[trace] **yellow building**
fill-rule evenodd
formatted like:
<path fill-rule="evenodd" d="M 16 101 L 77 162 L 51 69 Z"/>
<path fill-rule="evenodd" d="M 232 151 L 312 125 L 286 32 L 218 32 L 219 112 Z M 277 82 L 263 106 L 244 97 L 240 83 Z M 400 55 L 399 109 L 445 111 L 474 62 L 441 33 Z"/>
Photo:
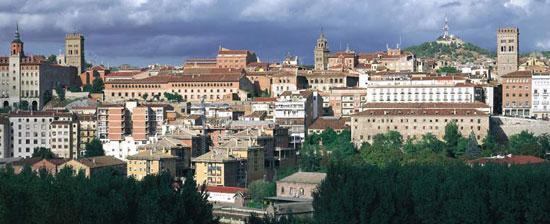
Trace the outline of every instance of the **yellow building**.
<path fill-rule="evenodd" d="M 76 173 L 80 172 L 84 172 L 87 178 L 95 173 L 104 170 L 110 170 L 119 174 L 125 175 L 126 171 L 126 163 L 123 161 L 112 156 L 98 156 L 96 157 L 90 157 L 78 159 L 74 159 L 70 160 L 63 164 L 58 167 L 58 171 L 66 167 L 71 167 Z"/>
<path fill-rule="evenodd" d="M 263 147 L 256 145 L 250 145 L 246 142 L 235 139 L 214 148 L 209 152 L 192 160 L 195 165 L 195 179 L 198 184 L 205 184 L 208 186 L 223 186 L 246 187 L 250 182 L 264 178 L 264 156 Z"/>
<path fill-rule="evenodd" d="M 129 156 L 127 158 L 128 162 L 127 167 L 127 175 L 133 177 L 138 180 L 142 180 L 145 176 L 150 175 L 154 175 L 158 174 L 163 171 L 169 172 L 174 178 L 176 175 L 176 164 L 178 157 L 171 155 L 169 151 L 165 150 L 159 150 L 155 151 L 151 150 L 144 150 L 135 155 Z"/>

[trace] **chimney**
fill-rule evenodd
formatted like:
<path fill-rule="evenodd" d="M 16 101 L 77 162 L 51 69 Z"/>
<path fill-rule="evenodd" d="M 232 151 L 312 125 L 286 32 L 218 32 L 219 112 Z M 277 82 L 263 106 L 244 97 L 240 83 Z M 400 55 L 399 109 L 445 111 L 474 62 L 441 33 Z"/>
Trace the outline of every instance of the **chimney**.
<path fill-rule="evenodd" d="M 92 162 L 95 166 L 96 163 L 96 159 L 94 158 L 92 158 Z"/>

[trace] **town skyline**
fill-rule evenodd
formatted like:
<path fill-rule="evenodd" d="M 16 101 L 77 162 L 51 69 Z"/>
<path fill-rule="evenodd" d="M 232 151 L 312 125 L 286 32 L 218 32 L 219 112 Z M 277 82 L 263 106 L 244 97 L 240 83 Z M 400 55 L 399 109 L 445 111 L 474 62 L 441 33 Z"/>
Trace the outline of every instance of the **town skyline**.
<path fill-rule="evenodd" d="M 142 66 L 155 63 L 179 65 L 188 58 L 205 58 L 214 56 L 220 45 L 232 49 L 249 49 L 255 51 L 262 61 L 279 61 L 289 52 L 300 57 L 303 64 L 312 64 L 314 44 L 323 26 L 331 51 L 345 50 L 347 44 L 357 52 L 384 50 L 388 43 L 392 48 L 401 41 L 402 48 L 433 40 L 441 34 L 445 15 L 449 18 L 450 32 L 467 41 L 494 52 L 496 48 L 494 31 L 499 27 L 512 25 L 519 27 L 522 37 L 522 52 L 550 50 L 550 35 L 548 25 L 538 19 L 544 16 L 549 6 L 547 1 L 515 1 L 459 2 L 454 1 L 409 3 L 396 2 L 401 6 L 367 1 L 343 6 L 334 6 L 334 2 L 327 1 L 294 3 L 283 1 L 268 3 L 261 1 L 229 4 L 223 7 L 228 2 L 200 1 L 170 4 L 168 0 L 159 5 L 159 9 L 150 9 L 151 3 L 146 1 L 103 3 L 89 3 L 63 8 L 63 1 L 47 4 L 32 4 L 31 0 L 20 4 L 10 1 L 0 4 L 0 11 L 7 17 L 0 25 L 0 44 L 6 47 L 13 37 L 16 22 L 20 24 L 22 36 L 32 54 L 58 54 L 63 45 L 64 34 L 68 32 L 80 32 L 86 34 L 87 50 L 87 59 L 96 64 L 116 65 L 127 64 Z M 66 21 L 47 22 L 47 18 L 61 15 L 73 19 Z M 210 12 L 201 15 L 201 9 Z M 166 12 L 168 5 L 173 8 Z"/>

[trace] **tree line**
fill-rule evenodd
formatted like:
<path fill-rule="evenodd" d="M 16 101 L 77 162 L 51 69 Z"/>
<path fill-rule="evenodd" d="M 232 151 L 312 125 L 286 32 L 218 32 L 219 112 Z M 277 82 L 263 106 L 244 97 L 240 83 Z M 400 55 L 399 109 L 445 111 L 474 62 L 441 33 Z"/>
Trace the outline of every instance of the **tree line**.
<path fill-rule="evenodd" d="M 329 166 L 327 176 L 314 195 L 314 223 L 478 223 L 550 223 L 550 164 L 546 164 L 511 166 L 491 164 L 470 167 L 464 164 L 440 165 L 401 165 L 394 163 L 384 167 L 365 165 L 337 163 Z"/>
<path fill-rule="evenodd" d="M 419 138 L 404 139 L 400 132 L 392 131 L 375 135 L 371 144 L 365 142 L 358 150 L 351 142 L 351 132 L 347 129 L 338 134 L 330 128 L 319 134 L 308 135 L 299 151 L 298 165 L 301 170 L 308 171 L 325 171 L 332 162 L 343 161 L 356 164 L 373 164 L 382 166 L 392 163 L 398 163 L 403 165 L 412 164 L 443 164 L 462 163 L 466 160 L 505 154 L 522 155 L 530 155 L 544 158 L 546 152 L 550 152 L 550 135 L 546 134 L 536 136 L 532 133 L 525 131 L 510 136 L 507 142 L 498 142 L 496 137 L 490 131 L 480 143 L 472 132 L 467 136 L 462 136 L 455 121 L 446 125 L 443 139 L 439 139 L 435 135 L 428 133 Z"/>
<path fill-rule="evenodd" d="M 60 171 L 57 175 L 53 176 L 44 171 L 34 172 L 26 166 L 20 174 L 14 174 L 12 167 L 0 170 L 0 223 L 33 223 L 42 224 L 53 223 L 57 224 L 66 223 L 171 223 L 217 223 L 212 214 L 212 206 L 207 203 L 207 196 L 204 190 L 199 191 L 192 176 L 188 176 L 183 184 L 175 185 L 172 177 L 168 174 L 164 173 L 157 176 L 147 176 L 142 181 L 138 181 L 108 172 L 100 172 L 87 179 L 82 172 L 75 174 L 72 170 L 67 168 Z"/>

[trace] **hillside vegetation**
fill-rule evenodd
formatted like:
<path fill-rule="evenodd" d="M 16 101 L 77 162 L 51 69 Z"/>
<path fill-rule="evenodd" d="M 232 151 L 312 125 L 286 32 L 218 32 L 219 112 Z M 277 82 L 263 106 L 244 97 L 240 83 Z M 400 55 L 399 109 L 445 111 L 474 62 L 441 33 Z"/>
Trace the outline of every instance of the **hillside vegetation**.
<path fill-rule="evenodd" d="M 461 45 L 453 44 L 448 45 L 440 44 L 434 41 L 432 42 L 426 42 L 422 44 L 406 48 L 405 51 L 409 51 L 413 53 L 420 58 L 431 58 L 446 59 L 453 60 L 461 62 L 471 62 L 478 58 L 483 56 L 488 57 L 494 57 L 494 53 L 470 43 L 465 43 Z"/>

